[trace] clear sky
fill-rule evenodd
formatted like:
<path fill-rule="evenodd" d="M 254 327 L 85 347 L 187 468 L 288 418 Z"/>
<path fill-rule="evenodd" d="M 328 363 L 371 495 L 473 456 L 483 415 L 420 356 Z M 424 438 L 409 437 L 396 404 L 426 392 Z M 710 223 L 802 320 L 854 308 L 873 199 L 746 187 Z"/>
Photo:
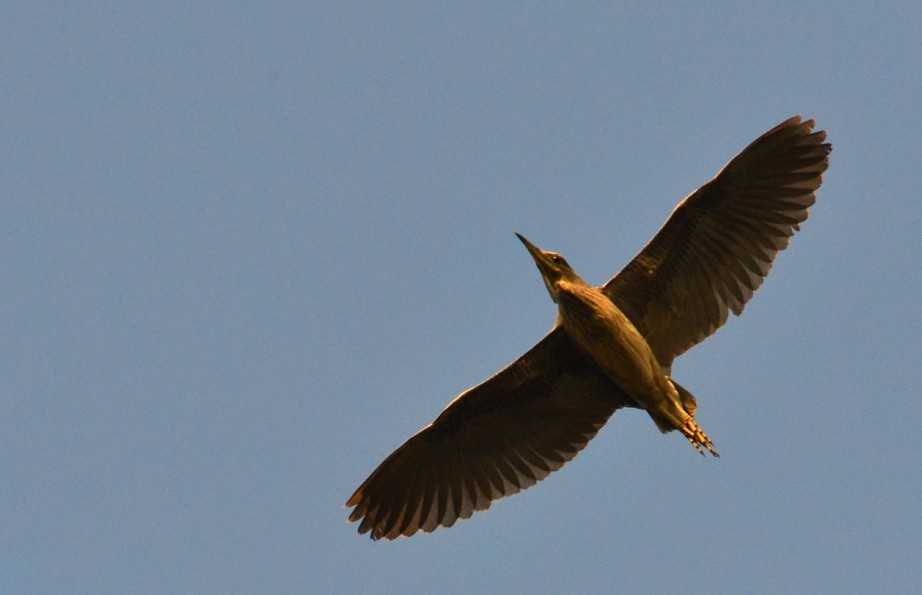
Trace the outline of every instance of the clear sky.
<path fill-rule="evenodd" d="M 4 593 L 332 593 L 625 592 L 638 593 L 919 592 L 922 588 L 922 477 L 919 405 L 922 106 L 922 9 L 916 1 L 867 7 L 779 1 L 745 9 L 742 4 L 476 3 L 6 3 L 0 9 L 0 329 L 0 590 Z M 673 373 L 699 400 L 698 420 L 722 452 L 720 460 L 702 458 L 677 434 L 662 436 L 644 412 L 620 411 L 581 455 L 548 480 L 450 529 L 388 543 L 370 541 L 345 522 L 344 501 L 384 456 L 436 416 L 453 397 L 511 362 L 547 332 L 557 313 L 515 232 L 562 254 L 587 281 L 601 284 L 644 246 L 678 202 L 763 131 L 797 113 L 816 119 L 835 147 L 817 205 L 744 314 L 676 362 Z"/>

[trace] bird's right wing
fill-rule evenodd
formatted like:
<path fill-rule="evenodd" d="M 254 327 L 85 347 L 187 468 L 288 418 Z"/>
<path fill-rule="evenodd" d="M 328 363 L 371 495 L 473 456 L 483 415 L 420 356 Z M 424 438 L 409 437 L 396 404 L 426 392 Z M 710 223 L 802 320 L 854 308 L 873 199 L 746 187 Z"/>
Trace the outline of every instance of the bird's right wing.
<path fill-rule="evenodd" d="M 598 431 L 617 408 L 630 405 L 627 397 L 582 356 L 565 332 L 558 327 L 519 359 L 483 383 L 461 394 L 430 424 L 389 455 L 348 500 L 346 507 L 355 507 L 347 520 L 360 522 L 359 533 L 371 532 L 372 539 L 391 539 L 454 524 L 456 520 L 470 517 L 473 512 L 487 509 L 493 501 L 531 486 L 574 457 Z"/>

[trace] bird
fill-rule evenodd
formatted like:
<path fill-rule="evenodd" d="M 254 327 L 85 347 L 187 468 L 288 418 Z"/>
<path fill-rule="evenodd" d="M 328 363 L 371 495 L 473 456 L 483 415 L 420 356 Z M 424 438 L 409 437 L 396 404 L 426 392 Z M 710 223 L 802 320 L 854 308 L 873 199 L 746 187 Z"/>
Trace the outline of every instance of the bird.
<path fill-rule="evenodd" d="M 490 507 L 492 502 L 532 486 L 576 456 L 619 408 L 645 409 L 661 432 L 679 431 L 700 453 L 719 454 L 696 420 L 697 398 L 670 376 L 674 359 L 715 332 L 733 314 L 738 316 L 769 272 L 775 258 L 806 219 L 828 165 L 831 148 L 824 131 L 813 131 L 815 123 L 794 115 L 760 136 L 730 161 L 715 177 L 682 200 L 647 245 L 616 275 L 599 288 L 586 284 L 559 253 L 541 250 L 520 234 L 516 234 L 531 256 L 559 313 L 552 330 L 526 353 L 492 377 L 460 394 L 430 423 L 383 460 L 346 502 L 349 523 L 360 521 L 358 532 L 384 541 L 450 526 Z"/>

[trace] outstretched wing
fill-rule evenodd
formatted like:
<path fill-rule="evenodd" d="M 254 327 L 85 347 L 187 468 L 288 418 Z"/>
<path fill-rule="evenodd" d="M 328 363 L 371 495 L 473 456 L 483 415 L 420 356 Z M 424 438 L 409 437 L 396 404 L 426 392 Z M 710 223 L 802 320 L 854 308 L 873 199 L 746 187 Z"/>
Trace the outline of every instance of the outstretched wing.
<path fill-rule="evenodd" d="M 757 139 L 724 167 L 715 178 L 687 197 L 678 205 L 661 230 L 627 266 L 602 289 L 631 320 L 646 339 L 660 363 L 668 369 L 674 358 L 715 332 L 727 319 L 730 311 L 738 315 L 769 272 L 776 254 L 787 246 L 789 239 L 807 217 L 828 162 L 831 146 L 825 142 L 825 131 L 812 132 L 814 120 L 803 121 L 798 115 L 780 124 Z"/>
<path fill-rule="evenodd" d="M 360 522 L 359 533 L 371 532 L 372 539 L 389 539 L 450 526 L 476 511 L 488 509 L 493 501 L 531 486 L 573 458 L 595 435 L 616 409 L 630 404 L 626 396 L 581 355 L 564 331 L 557 327 L 527 353 L 487 381 L 461 394 L 430 424 L 389 455 L 348 500 L 346 507 L 355 507 L 347 520 Z"/>

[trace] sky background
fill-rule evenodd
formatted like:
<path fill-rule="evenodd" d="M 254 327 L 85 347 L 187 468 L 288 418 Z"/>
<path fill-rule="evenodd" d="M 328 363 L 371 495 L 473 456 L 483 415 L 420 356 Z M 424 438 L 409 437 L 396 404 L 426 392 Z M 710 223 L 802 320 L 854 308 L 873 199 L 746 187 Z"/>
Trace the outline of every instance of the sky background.
<path fill-rule="evenodd" d="M 922 477 L 919 398 L 922 190 L 922 8 L 917 1 L 873 5 L 779 2 L 746 8 L 739 4 L 473 3 L 6 3 L 0 13 L 0 593 L 562 593 L 919 592 L 922 588 Z M 663 223 L 673 207 L 761 133 L 795 113 L 816 119 L 835 147 L 815 209 L 742 317 L 675 362 L 674 377 L 699 397 L 698 420 L 722 453 L 720 460 L 700 458 L 680 435 L 661 435 L 644 412 L 620 411 L 576 460 L 544 482 L 452 528 L 393 542 L 372 542 L 345 521 L 344 501 L 385 456 L 438 414 L 453 397 L 513 361 L 548 331 L 557 313 L 515 232 L 564 255 L 585 280 L 599 285 L 625 265 Z"/>

